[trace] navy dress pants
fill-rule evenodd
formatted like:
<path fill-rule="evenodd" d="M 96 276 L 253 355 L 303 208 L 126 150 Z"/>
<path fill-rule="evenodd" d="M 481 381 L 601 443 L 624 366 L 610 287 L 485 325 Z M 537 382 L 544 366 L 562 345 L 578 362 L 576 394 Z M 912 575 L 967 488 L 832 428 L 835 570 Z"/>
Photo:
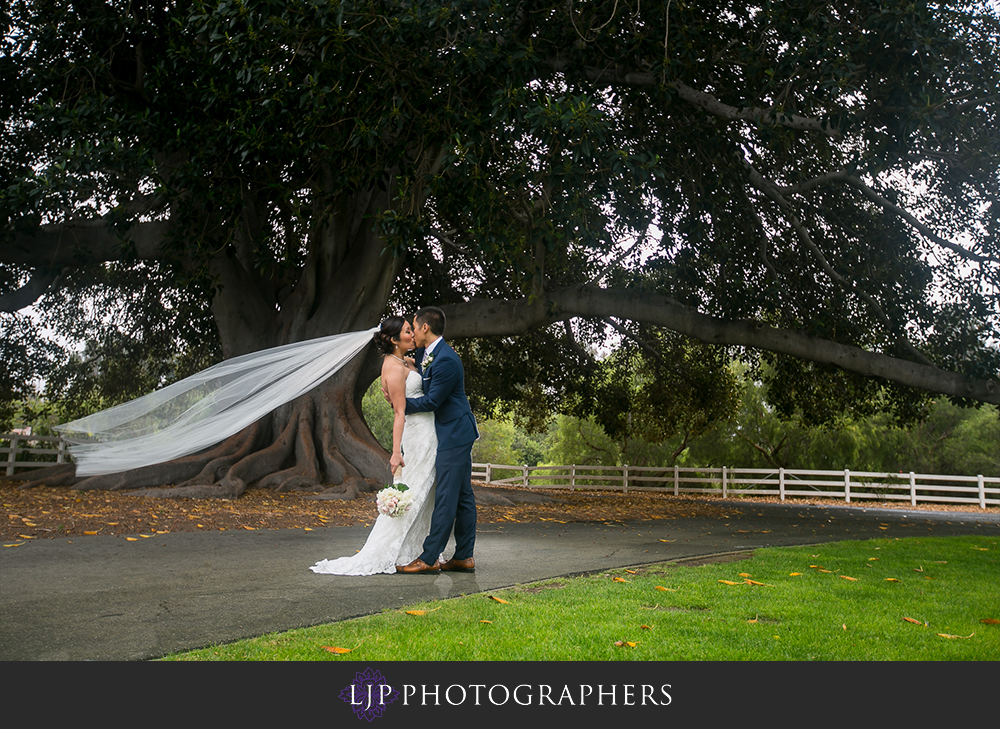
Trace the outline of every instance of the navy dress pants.
<path fill-rule="evenodd" d="M 460 447 L 438 451 L 436 459 L 436 490 L 430 531 L 423 544 L 423 552 L 419 558 L 428 565 L 433 565 L 439 558 L 446 545 L 454 527 L 456 543 L 455 559 L 467 559 L 473 557 L 477 520 L 476 507 L 471 482 L 472 458 L 472 443 Z"/>

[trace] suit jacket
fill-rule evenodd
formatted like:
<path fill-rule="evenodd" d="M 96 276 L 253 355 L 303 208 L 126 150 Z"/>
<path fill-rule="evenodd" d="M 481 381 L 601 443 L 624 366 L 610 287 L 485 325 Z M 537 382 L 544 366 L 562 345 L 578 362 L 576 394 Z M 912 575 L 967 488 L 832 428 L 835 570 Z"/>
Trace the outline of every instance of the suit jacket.
<path fill-rule="evenodd" d="M 420 371 L 423 381 L 424 397 L 406 399 L 406 413 L 434 412 L 438 446 L 438 450 L 446 450 L 471 444 L 480 436 L 466 396 L 464 384 L 464 369 L 459 357 L 446 342 L 442 341 L 434 349 L 432 363 Z M 415 360 L 419 365 L 424 353 L 424 348 L 418 348 L 415 353 Z"/>

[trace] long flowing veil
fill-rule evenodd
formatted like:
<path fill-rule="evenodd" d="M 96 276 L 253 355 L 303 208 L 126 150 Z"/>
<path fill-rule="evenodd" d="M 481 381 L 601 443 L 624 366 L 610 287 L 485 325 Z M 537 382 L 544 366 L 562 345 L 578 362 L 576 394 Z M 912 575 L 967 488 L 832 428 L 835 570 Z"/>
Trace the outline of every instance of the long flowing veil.
<path fill-rule="evenodd" d="M 74 444 L 68 449 L 77 464 L 77 476 L 90 476 L 118 472 L 167 461 L 203 450 L 239 432 L 276 408 L 311 390 L 344 366 L 370 342 L 378 327 L 363 331 L 346 333 L 281 346 L 233 358 L 140 398 L 56 427 L 67 441 Z"/>

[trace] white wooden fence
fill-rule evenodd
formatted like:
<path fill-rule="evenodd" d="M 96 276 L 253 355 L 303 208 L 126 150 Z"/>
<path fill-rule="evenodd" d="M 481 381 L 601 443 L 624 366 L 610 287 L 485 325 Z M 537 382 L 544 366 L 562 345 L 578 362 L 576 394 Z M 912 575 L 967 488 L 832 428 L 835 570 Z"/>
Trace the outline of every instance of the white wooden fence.
<path fill-rule="evenodd" d="M 594 489 L 630 491 L 654 491 L 678 494 L 713 494 L 728 498 L 744 495 L 777 496 L 781 500 L 792 497 L 841 499 L 848 503 L 860 500 L 891 501 L 908 501 L 912 506 L 921 503 L 951 503 L 977 505 L 982 509 L 1000 505 L 1000 477 L 871 472 L 744 468 L 679 468 L 616 466 L 520 466 L 477 463 L 473 465 L 473 478 L 490 484 L 537 488 Z"/>
<path fill-rule="evenodd" d="M 630 491 L 654 491 L 675 494 L 714 494 L 727 498 L 748 495 L 778 496 L 782 500 L 791 497 L 843 499 L 847 504 L 857 500 L 908 501 L 912 506 L 921 503 L 951 503 L 977 505 L 981 508 L 1000 505 L 1000 477 L 917 474 L 787 469 L 646 467 L 622 466 L 534 466 L 473 463 L 473 478 L 490 484 L 534 488 L 594 489 Z M 6 455 L 6 475 L 13 475 L 20 469 L 38 468 L 68 462 L 67 443 L 59 436 L 38 436 L 0 433 L 0 460 Z"/>
<path fill-rule="evenodd" d="M 41 436 L 7 433 L 0 436 L 0 468 L 6 462 L 6 475 L 11 476 L 19 470 L 45 467 L 67 462 L 67 443 L 60 436 Z"/>

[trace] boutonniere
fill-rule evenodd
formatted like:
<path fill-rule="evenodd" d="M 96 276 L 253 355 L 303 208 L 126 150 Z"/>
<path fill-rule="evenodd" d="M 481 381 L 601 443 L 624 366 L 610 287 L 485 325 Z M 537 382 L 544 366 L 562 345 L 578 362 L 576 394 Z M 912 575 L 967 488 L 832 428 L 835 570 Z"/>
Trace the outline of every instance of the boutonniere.
<path fill-rule="evenodd" d="M 429 354 L 424 360 L 422 365 L 422 369 L 426 371 L 430 366 L 434 360 L 436 356 L 435 354 Z"/>

